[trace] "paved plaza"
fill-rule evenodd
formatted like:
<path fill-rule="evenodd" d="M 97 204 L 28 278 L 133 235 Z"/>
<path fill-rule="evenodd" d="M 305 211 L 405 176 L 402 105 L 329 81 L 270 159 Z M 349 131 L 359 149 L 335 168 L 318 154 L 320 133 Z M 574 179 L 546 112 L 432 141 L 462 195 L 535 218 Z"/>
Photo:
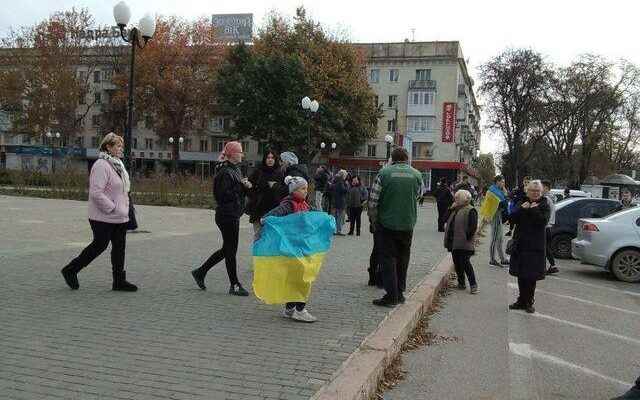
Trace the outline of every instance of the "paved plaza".
<path fill-rule="evenodd" d="M 90 229 L 86 218 L 87 204 L 83 202 L 0 196 L 0 262 L 2 277 L 0 299 L 0 399 L 308 399 L 326 382 L 369 333 L 384 319 L 389 310 L 371 305 L 371 299 L 381 296 L 381 291 L 366 286 L 368 259 L 373 241 L 365 222 L 362 237 L 337 237 L 309 300 L 309 309 L 319 320 L 314 324 L 302 324 L 281 318 L 279 307 L 261 304 L 255 297 L 242 298 L 227 295 L 228 281 L 223 263 L 209 272 L 206 291 L 198 290 L 189 273 L 222 244 L 210 210 L 138 206 L 141 233 L 127 235 L 127 278 L 141 288 L 137 293 L 112 292 L 109 250 L 79 274 L 80 290 L 70 291 L 58 271 L 90 242 Z M 435 211 L 429 203 L 419 210 L 419 221 L 415 231 L 408 280 L 412 288 L 444 257 L 440 234 L 435 231 Z M 245 217 L 240 225 L 239 272 L 240 281 L 250 290 L 252 280 L 250 250 L 253 230 Z"/>

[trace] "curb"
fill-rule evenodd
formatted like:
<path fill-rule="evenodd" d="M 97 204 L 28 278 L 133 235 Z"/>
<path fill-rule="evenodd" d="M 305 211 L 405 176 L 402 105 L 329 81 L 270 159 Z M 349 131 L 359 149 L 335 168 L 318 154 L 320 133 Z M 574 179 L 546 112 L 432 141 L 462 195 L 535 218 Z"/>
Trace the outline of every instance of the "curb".
<path fill-rule="evenodd" d="M 406 303 L 394 309 L 348 358 L 334 375 L 332 380 L 325 384 L 310 400 L 368 400 L 377 390 L 377 386 L 386 369 L 393 359 L 400 354 L 401 347 L 415 328 L 424 313 L 428 311 L 439 291 L 448 281 L 449 275 L 453 268 L 451 256 L 447 255 L 440 262 L 416 287 L 407 298 Z"/>

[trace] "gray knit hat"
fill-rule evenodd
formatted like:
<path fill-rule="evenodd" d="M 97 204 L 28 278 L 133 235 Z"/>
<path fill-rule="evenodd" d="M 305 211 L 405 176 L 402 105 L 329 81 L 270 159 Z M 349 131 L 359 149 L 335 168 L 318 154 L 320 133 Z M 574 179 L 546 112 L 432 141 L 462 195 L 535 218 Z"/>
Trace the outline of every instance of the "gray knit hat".
<path fill-rule="evenodd" d="M 287 176 L 284 180 L 284 184 L 288 185 L 289 193 L 293 193 L 295 191 L 300 188 L 308 185 L 307 181 L 304 178 L 296 176 Z"/>
<path fill-rule="evenodd" d="M 298 157 L 292 152 L 287 151 L 280 154 L 280 157 L 281 161 L 286 162 L 291 165 L 295 165 L 298 164 Z"/>

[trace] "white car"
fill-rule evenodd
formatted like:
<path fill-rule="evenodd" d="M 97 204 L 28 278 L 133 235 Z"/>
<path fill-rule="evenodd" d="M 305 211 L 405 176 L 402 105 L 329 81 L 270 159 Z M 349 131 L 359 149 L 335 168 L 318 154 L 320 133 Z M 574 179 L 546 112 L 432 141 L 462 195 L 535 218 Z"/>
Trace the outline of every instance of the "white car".
<path fill-rule="evenodd" d="M 597 219 L 579 219 L 577 237 L 572 240 L 572 255 L 583 263 L 600 266 L 610 271 L 617 279 L 627 282 L 640 282 L 640 207 L 634 207 L 613 214 L 605 218 Z"/>
<path fill-rule="evenodd" d="M 550 189 L 550 193 L 554 196 L 556 202 L 558 202 L 564 199 L 564 189 Z M 591 193 L 579 190 L 570 190 L 570 196 L 571 198 L 578 197 L 592 197 Z"/>

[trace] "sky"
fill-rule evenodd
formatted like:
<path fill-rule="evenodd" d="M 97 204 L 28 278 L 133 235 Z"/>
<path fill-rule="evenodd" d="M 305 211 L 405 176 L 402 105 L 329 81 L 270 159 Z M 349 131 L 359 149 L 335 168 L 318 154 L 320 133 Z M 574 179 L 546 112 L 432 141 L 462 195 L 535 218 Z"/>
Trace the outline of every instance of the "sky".
<path fill-rule="evenodd" d="M 640 65 L 640 47 L 639 34 L 640 0 L 483 0 L 431 1 L 419 0 L 369 1 L 355 0 L 320 0 L 310 1 L 290 0 L 268 1 L 250 0 L 219 1 L 213 0 L 158 0 L 154 1 L 126 0 L 132 11 L 132 21 L 137 21 L 146 13 L 165 15 L 178 15 L 188 19 L 226 13 L 254 13 L 254 25 L 260 26 L 268 12 L 275 10 L 282 14 L 292 16 L 298 6 L 304 5 L 309 16 L 334 31 L 346 32 L 353 42 L 398 42 L 407 38 L 417 41 L 460 41 L 464 55 L 468 60 L 472 76 L 477 75 L 477 67 L 508 47 L 527 47 L 542 53 L 549 62 L 564 66 L 581 54 L 588 53 L 600 54 L 611 60 L 626 59 Z M 93 14 L 97 25 L 114 25 L 112 10 L 117 1 L 107 0 L 20 0 L 5 2 L 0 18 L 0 34 L 5 34 L 9 28 L 34 24 L 46 18 L 55 11 L 86 7 Z M 485 135 L 482 139 L 481 152 L 495 152 L 502 149 L 500 138 Z"/>

